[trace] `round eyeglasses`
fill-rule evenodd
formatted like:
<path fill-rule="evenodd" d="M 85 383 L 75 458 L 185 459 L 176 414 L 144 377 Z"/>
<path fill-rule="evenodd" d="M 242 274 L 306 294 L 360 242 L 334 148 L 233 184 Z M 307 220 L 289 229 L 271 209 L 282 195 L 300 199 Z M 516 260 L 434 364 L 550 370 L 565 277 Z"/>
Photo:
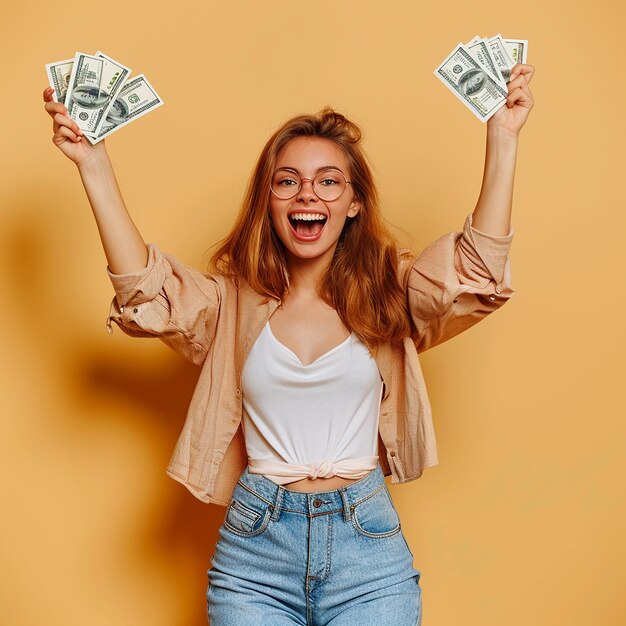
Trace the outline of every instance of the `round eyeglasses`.
<path fill-rule="evenodd" d="M 344 192 L 348 184 L 353 184 L 347 180 L 341 171 L 337 169 L 327 169 L 319 172 L 314 179 L 308 178 L 301 178 L 298 173 L 291 169 L 287 168 L 280 168 L 274 172 L 271 184 L 271 190 L 279 199 L 288 199 L 292 198 L 298 194 L 302 188 L 303 182 L 309 180 L 312 184 L 312 188 L 317 197 L 321 200 L 326 201 L 333 201 L 338 199 Z"/>

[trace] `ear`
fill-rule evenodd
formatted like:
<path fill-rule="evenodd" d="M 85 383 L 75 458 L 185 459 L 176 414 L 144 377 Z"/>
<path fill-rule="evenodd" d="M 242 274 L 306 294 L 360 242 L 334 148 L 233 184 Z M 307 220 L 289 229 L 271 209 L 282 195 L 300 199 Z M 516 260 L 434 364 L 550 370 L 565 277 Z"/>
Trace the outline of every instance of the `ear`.
<path fill-rule="evenodd" d="M 353 201 L 350 205 L 349 210 L 348 208 L 347 216 L 351 218 L 355 217 L 359 211 L 361 207 L 361 203 L 357 201 Z"/>

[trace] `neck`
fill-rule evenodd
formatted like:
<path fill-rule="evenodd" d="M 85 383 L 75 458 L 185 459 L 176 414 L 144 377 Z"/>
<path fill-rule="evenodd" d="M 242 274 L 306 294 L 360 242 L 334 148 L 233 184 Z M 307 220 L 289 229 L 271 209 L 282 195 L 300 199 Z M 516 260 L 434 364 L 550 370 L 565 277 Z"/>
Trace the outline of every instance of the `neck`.
<path fill-rule="evenodd" d="M 318 287 L 323 276 L 330 265 L 334 252 L 334 247 L 326 251 L 323 255 L 313 258 L 304 258 L 288 253 L 288 258 L 289 286 L 288 293 L 292 296 L 302 296 L 314 298 L 318 298 Z"/>

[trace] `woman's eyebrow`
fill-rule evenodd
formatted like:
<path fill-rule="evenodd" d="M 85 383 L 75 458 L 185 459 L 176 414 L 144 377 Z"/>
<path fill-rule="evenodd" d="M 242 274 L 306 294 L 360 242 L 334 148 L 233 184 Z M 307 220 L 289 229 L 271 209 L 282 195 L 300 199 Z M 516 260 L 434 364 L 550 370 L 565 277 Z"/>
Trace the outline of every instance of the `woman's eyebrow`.
<path fill-rule="evenodd" d="M 341 167 L 334 165 L 327 165 L 319 167 L 315 171 L 316 173 L 327 169 L 335 169 L 341 171 Z M 299 174 L 300 174 L 300 172 L 297 168 L 289 166 L 284 166 L 278 169 L 287 169 L 295 172 Z"/>

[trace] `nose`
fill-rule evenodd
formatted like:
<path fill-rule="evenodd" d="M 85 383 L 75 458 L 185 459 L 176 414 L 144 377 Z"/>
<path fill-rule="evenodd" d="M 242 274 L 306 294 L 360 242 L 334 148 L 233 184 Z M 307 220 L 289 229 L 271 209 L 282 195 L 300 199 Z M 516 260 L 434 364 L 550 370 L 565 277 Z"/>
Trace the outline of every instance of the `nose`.
<path fill-rule="evenodd" d="M 302 178 L 301 181 L 302 182 L 301 187 L 297 195 L 297 200 L 303 199 L 313 200 L 317 200 L 317 197 L 313 189 L 313 180 L 309 178 Z"/>

